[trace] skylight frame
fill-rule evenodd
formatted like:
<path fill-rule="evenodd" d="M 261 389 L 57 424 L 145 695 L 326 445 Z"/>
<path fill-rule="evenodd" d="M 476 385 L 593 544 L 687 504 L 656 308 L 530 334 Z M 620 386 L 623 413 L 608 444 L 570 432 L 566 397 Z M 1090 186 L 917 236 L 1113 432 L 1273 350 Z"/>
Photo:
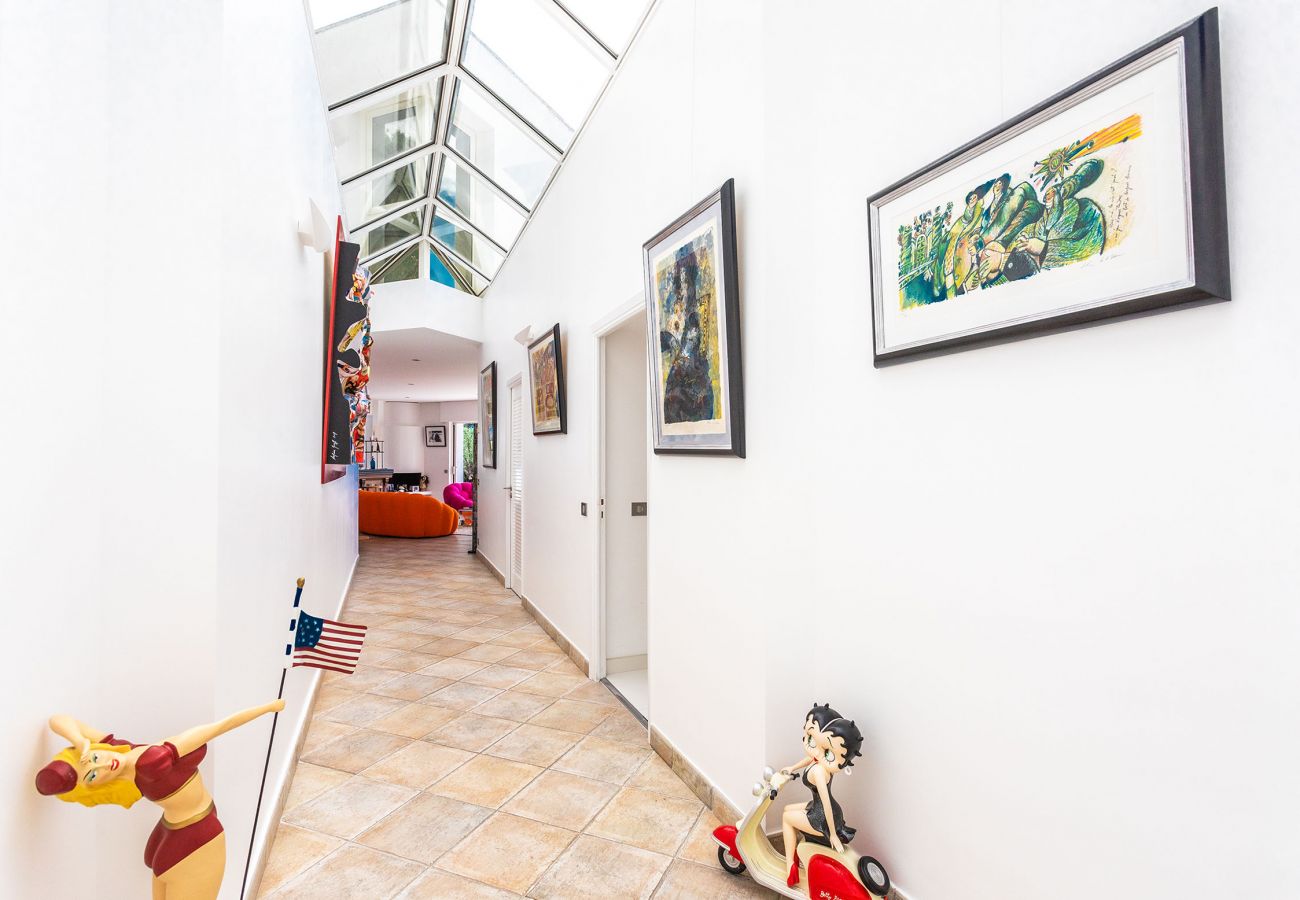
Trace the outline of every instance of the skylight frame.
<path fill-rule="evenodd" d="M 428 277 L 428 253 L 437 252 L 486 283 L 477 296 L 482 297 L 494 280 L 432 235 L 435 216 L 439 216 L 476 236 L 502 255 L 502 268 L 525 231 L 587 124 L 640 33 L 658 0 L 646 0 L 625 50 L 619 55 L 560 0 L 533 0 L 549 9 L 558 23 L 598 59 L 608 62 L 608 76 L 563 149 L 464 65 L 467 32 L 474 4 L 493 0 L 446 0 L 442 60 L 373 86 L 326 106 L 330 120 L 361 110 L 366 102 L 382 102 L 385 91 L 395 97 L 406 87 L 428 79 L 438 86 L 433 140 L 405 151 L 402 155 L 340 180 L 341 188 L 397 170 L 428 154 L 428 169 L 424 192 L 399 208 L 365 222 L 351 223 L 344 212 L 344 226 L 357 239 L 386 223 L 416 212 L 422 216 L 422 232 L 360 260 L 378 273 L 394 263 L 397 256 L 415 244 L 422 244 L 420 278 Z M 453 109 L 460 86 L 467 82 L 494 111 L 516 126 L 555 162 L 530 205 L 525 203 L 448 142 Z M 514 240 L 506 247 L 464 213 L 438 198 L 445 166 L 450 162 L 464 167 L 492 194 L 524 218 Z M 326 26 L 334 29 L 358 16 Z M 310 3 L 306 10 L 310 22 Z"/>

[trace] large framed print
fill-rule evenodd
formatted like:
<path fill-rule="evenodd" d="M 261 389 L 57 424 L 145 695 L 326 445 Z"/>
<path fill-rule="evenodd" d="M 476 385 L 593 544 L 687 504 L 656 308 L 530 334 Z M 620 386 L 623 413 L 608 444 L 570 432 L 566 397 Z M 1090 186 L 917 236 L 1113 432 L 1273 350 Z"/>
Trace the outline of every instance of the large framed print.
<path fill-rule="evenodd" d="M 643 245 L 654 452 L 745 456 L 740 323 L 733 179 L 728 179 L 723 185 Z"/>
<path fill-rule="evenodd" d="M 340 478 L 348 464 L 360 461 L 360 440 L 364 433 L 364 415 L 369 406 L 368 393 L 370 336 L 368 314 L 368 274 L 364 276 L 360 291 L 356 280 L 361 245 L 345 241 L 341 216 L 336 218 L 336 228 L 331 265 L 331 279 L 326 309 L 321 462 L 321 482 L 325 483 Z M 361 435 L 357 435 L 358 416 L 361 423 Z"/>
<path fill-rule="evenodd" d="M 479 373 L 479 419 L 481 426 L 478 430 L 481 440 L 480 464 L 487 468 L 496 468 L 496 398 L 497 366 L 494 360 Z"/>
<path fill-rule="evenodd" d="M 1230 298 L 1217 10 L 1212 10 L 868 199 L 875 363 L 883 363 L 1185 303 Z"/>
<path fill-rule="evenodd" d="M 565 385 L 559 323 L 543 335 L 529 344 L 527 349 L 533 431 L 534 435 L 567 433 Z"/>

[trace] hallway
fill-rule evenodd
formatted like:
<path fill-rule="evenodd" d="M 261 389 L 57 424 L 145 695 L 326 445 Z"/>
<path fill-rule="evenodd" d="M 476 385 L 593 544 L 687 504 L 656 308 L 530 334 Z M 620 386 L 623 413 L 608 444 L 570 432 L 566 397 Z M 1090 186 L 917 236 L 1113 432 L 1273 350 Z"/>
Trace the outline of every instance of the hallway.
<path fill-rule="evenodd" d="M 644 729 L 601 684 L 588 680 L 486 569 L 467 553 L 468 535 L 429 540 L 365 539 L 342 619 L 370 626 L 361 664 L 352 677 L 326 673 L 258 896 L 277 900 L 483 898 L 671 897 L 769 897 L 748 878 L 733 878 L 720 870 L 710 832 L 718 823 L 689 789 L 651 750 Z"/>

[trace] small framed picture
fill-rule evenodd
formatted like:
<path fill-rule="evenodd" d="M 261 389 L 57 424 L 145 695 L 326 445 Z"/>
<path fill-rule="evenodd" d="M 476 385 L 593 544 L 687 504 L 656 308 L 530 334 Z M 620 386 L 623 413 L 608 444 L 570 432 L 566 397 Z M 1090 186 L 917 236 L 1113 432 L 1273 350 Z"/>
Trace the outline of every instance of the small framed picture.
<path fill-rule="evenodd" d="M 740 306 L 737 271 L 734 183 L 731 179 L 644 244 L 643 257 L 647 313 L 654 452 L 746 456 L 741 361 Z"/>
<path fill-rule="evenodd" d="M 497 365 L 494 360 L 479 373 L 479 401 L 480 413 L 479 418 L 481 426 L 478 430 L 481 442 L 480 464 L 486 468 L 496 468 L 495 424 L 496 418 L 496 387 Z"/>
<path fill-rule="evenodd" d="M 431 425 L 425 427 L 425 445 L 430 448 L 447 447 L 446 425 Z"/>
<path fill-rule="evenodd" d="M 564 434 L 567 430 L 564 375 L 559 323 L 528 346 L 529 374 L 532 403 L 533 434 Z"/>
<path fill-rule="evenodd" d="M 1042 333 L 1173 305 L 1229 299 L 1228 242 L 1217 13 L 1212 9 L 868 199 L 875 364 Z"/>

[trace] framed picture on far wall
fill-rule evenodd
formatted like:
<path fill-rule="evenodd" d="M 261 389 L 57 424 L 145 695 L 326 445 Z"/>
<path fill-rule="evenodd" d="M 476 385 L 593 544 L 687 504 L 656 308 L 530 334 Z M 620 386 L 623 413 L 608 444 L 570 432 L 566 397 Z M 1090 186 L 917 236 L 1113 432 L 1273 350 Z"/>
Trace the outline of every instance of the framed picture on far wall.
<path fill-rule="evenodd" d="M 906 357 L 1060 329 L 1102 319 L 1185 303 L 1229 299 L 1227 224 L 1217 11 L 1211 10 L 873 196 L 868 200 L 875 363 L 879 365 Z"/>
<path fill-rule="evenodd" d="M 652 402 L 653 452 L 745 456 L 739 303 L 733 179 L 719 188 L 643 245 L 643 257 L 648 323 L 648 346 Z"/>
<path fill-rule="evenodd" d="M 425 445 L 429 448 L 439 448 L 447 446 L 447 433 L 445 425 L 433 425 L 429 426 L 425 426 Z"/>
<path fill-rule="evenodd" d="M 496 468 L 496 393 L 497 369 L 495 360 L 482 370 L 479 377 L 479 417 L 482 428 L 478 429 L 481 439 L 481 452 L 479 461 L 482 466 L 488 468 Z"/>
<path fill-rule="evenodd" d="M 528 345 L 529 376 L 532 413 L 533 435 L 567 433 L 565 387 L 559 323 L 545 334 Z"/>

